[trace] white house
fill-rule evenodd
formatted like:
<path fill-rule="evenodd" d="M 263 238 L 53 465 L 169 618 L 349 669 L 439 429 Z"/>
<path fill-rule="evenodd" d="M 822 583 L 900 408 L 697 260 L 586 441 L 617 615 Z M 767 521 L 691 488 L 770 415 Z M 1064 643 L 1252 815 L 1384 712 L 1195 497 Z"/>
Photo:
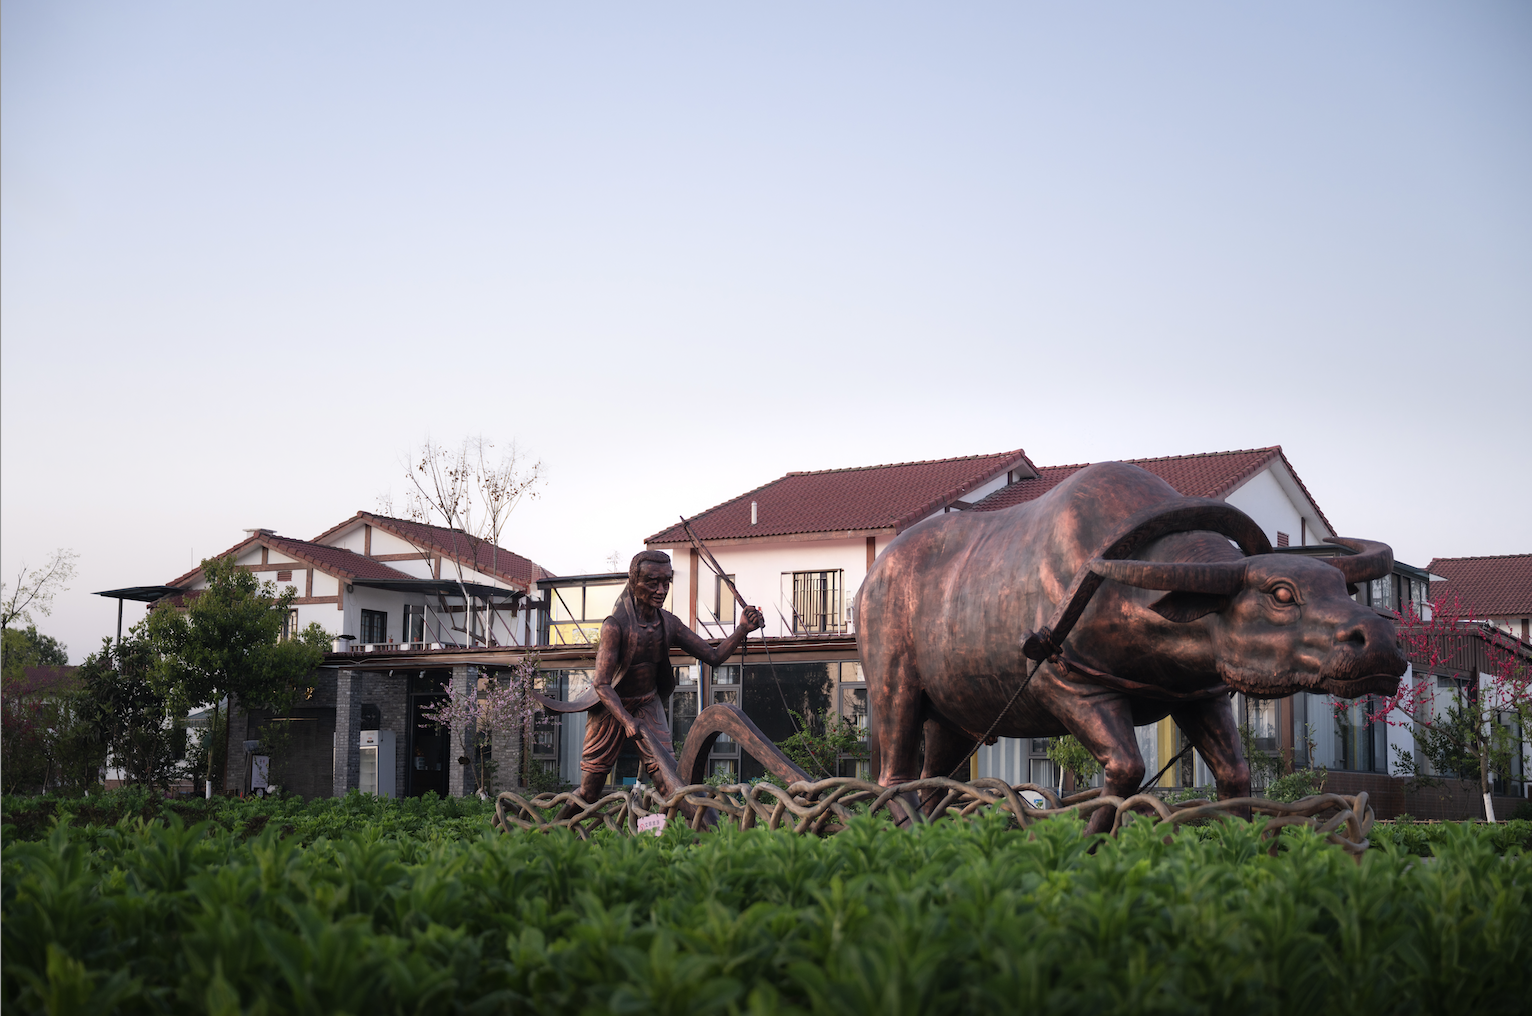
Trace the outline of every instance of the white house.
<path fill-rule="evenodd" d="M 551 574 L 527 558 L 483 540 L 472 540 L 459 531 L 360 511 L 309 541 L 283 537 L 268 529 L 248 529 L 246 538 L 217 556 L 295 593 L 288 629 L 295 631 L 316 622 L 335 639 L 337 651 L 374 652 L 453 646 L 511 646 L 532 644 L 539 635 L 540 621 L 536 606 L 529 607 L 537 580 Z M 100 596 L 181 602 L 207 585 L 200 566 L 162 585 L 105 591 Z"/>

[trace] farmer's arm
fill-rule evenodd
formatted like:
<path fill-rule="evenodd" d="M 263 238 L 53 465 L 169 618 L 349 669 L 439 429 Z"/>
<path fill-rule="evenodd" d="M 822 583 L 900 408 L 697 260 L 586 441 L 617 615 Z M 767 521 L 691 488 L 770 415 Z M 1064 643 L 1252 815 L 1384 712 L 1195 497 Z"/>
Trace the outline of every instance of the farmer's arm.
<path fill-rule="evenodd" d="M 756 607 L 747 606 L 743 612 L 740 621 L 731 635 L 716 647 L 683 625 L 677 623 L 674 636 L 677 647 L 711 667 L 716 667 L 723 664 L 738 651 L 750 632 L 764 627 L 764 615 Z"/>

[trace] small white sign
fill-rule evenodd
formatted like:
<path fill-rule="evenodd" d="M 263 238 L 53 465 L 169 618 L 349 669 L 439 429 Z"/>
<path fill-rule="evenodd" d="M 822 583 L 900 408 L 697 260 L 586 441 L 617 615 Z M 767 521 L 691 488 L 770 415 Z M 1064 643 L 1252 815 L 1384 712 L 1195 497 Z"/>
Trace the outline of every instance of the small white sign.
<path fill-rule="evenodd" d="M 252 757 L 252 769 L 251 790 L 266 790 L 269 785 L 270 756 L 257 755 Z"/>
<path fill-rule="evenodd" d="M 666 825 L 666 816 L 662 814 L 651 814 L 638 819 L 637 826 L 640 833 L 652 831 L 655 836 L 661 835 Z"/>
<path fill-rule="evenodd" d="M 1046 800 L 1042 795 L 1032 791 L 1024 791 L 1020 791 L 1020 796 L 1030 805 L 1034 808 L 1041 809 L 1048 807 Z"/>

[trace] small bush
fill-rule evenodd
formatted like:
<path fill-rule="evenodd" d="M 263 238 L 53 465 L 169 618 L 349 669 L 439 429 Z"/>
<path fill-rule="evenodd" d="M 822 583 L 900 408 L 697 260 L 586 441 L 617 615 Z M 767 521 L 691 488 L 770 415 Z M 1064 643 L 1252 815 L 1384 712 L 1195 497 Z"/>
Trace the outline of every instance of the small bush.
<path fill-rule="evenodd" d="M 1287 774 L 1272 781 L 1266 790 L 1266 796 L 1271 800 L 1283 803 L 1291 803 L 1306 797 L 1322 793 L 1328 774 L 1325 769 L 1302 769 Z"/>

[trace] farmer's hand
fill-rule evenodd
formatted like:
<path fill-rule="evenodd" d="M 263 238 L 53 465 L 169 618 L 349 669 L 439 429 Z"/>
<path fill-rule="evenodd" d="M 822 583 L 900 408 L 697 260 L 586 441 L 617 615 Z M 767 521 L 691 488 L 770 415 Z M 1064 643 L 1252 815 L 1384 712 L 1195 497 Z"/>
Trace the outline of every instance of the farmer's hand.
<path fill-rule="evenodd" d="M 765 628 L 764 614 L 756 607 L 747 606 L 742 613 L 740 625 L 747 632 Z"/>

